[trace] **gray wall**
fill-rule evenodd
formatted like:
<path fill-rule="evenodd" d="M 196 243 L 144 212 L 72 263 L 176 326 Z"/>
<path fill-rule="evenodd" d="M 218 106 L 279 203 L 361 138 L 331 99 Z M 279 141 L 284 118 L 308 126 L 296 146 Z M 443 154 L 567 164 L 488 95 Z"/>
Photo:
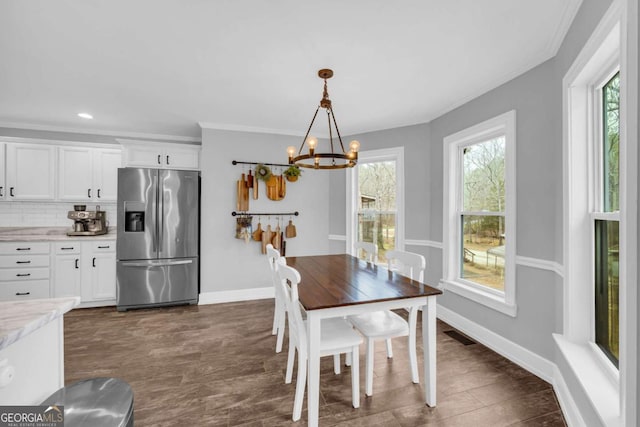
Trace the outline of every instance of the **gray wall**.
<path fill-rule="evenodd" d="M 516 252 L 518 256 L 562 263 L 562 190 L 562 79 L 609 6 L 611 0 L 584 0 L 571 27 L 556 56 L 531 70 L 445 114 L 426 125 L 407 127 L 357 136 L 364 150 L 405 145 L 406 171 L 406 238 L 441 242 L 443 233 L 443 138 L 468 127 L 511 110 L 516 110 L 516 165 L 517 221 Z M 556 354 L 552 333 L 562 333 L 563 301 L 563 280 L 553 271 L 518 265 L 516 272 L 518 313 L 515 319 L 447 291 L 439 299 L 439 304 L 551 361 L 556 361 L 587 421 L 596 423 L 595 415 L 571 370 Z M 337 175 L 331 178 L 331 222 L 328 227 L 336 234 L 344 233 L 344 223 L 333 223 L 341 219 L 339 213 L 344 206 L 344 191 L 333 191 L 345 182 Z M 442 252 L 436 247 L 407 248 L 426 254 L 428 265 L 426 280 L 435 284 L 442 276 Z"/>
<path fill-rule="evenodd" d="M 302 138 L 289 136 L 203 129 L 202 138 L 201 174 L 202 178 L 201 261 L 201 292 L 228 291 L 272 286 L 265 256 L 260 253 L 260 243 L 252 241 L 247 243 L 234 237 L 236 220 L 230 215 L 236 208 L 236 183 L 244 169 L 238 165 L 232 165 L 232 160 L 264 162 L 269 163 L 287 163 L 286 148 L 291 145 L 297 146 Z M 300 216 L 292 218 L 297 230 L 297 237 L 287 241 L 287 256 L 322 254 L 329 253 L 328 203 L 329 195 L 329 177 L 331 173 L 306 169 L 296 183 L 287 183 L 286 197 L 280 201 L 267 200 L 264 183 L 260 181 L 260 193 L 258 201 L 250 200 L 250 210 L 256 212 L 284 212 L 299 211 Z M 263 230 L 267 226 L 268 218 L 262 218 Z M 272 229 L 276 224 L 276 217 L 271 217 Z M 253 225 L 257 225 L 258 218 L 254 218 Z"/>
<path fill-rule="evenodd" d="M 560 254 L 556 254 L 556 239 L 562 239 L 561 232 L 555 226 L 557 216 L 561 216 L 562 168 L 562 154 L 561 131 L 559 120 L 562 116 L 561 109 L 561 96 L 554 83 L 555 77 L 554 61 L 550 60 L 494 90 L 479 97 L 431 122 L 432 160 L 433 207 L 431 213 L 432 240 L 442 241 L 443 139 L 449 135 L 511 110 L 516 110 L 516 254 L 545 260 L 558 260 Z M 518 266 L 516 273 L 516 302 L 518 306 L 518 315 L 514 318 L 507 316 L 452 293 L 444 293 L 439 302 L 444 306 L 548 359 L 553 359 L 554 343 L 551 335 L 561 322 L 556 320 L 556 304 L 562 301 L 552 301 L 550 296 L 555 294 L 555 273 Z"/>

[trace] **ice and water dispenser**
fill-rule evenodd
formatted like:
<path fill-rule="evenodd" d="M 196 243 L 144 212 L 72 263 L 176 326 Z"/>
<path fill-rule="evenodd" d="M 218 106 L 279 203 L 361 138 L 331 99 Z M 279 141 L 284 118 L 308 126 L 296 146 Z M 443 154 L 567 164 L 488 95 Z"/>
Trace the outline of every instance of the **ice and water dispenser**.
<path fill-rule="evenodd" d="M 145 228 L 145 208 L 144 203 L 140 202 L 128 202 L 124 201 L 125 228 L 125 232 L 144 232 Z"/>

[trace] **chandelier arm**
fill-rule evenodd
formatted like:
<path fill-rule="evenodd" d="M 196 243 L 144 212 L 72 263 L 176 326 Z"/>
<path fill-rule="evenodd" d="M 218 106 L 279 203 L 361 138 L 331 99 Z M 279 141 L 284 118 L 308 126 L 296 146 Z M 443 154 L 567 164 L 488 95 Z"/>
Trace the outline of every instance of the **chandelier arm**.
<path fill-rule="evenodd" d="M 330 110 L 331 113 L 338 138 L 343 153 L 346 153 L 337 124 L 334 113 L 332 107 Z"/>
<path fill-rule="evenodd" d="M 304 146 L 304 145 L 312 127 L 317 115 L 320 108 L 320 106 L 318 106 L 314 114 L 310 124 L 304 137 L 302 143 L 298 152 L 298 155 L 300 155 Z"/>

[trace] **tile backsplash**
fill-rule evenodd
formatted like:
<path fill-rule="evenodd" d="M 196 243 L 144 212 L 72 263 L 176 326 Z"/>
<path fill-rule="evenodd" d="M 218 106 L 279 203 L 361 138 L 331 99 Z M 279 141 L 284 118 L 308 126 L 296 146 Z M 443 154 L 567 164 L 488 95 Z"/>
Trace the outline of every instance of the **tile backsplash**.
<path fill-rule="evenodd" d="M 9 202 L 0 202 L 0 227 L 50 226 L 71 226 L 73 221 L 67 218 L 68 211 L 73 210 L 74 203 L 68 202 L 20 202 L 13 201 Z M 100 203 L 100 209 L 105 211 L 109 227 L 115 227 L 116 223 L 116 202 L 111 203 Z M 87 203 L 87 210 L 95 210 L 97 204 L 93 203 Z"/>

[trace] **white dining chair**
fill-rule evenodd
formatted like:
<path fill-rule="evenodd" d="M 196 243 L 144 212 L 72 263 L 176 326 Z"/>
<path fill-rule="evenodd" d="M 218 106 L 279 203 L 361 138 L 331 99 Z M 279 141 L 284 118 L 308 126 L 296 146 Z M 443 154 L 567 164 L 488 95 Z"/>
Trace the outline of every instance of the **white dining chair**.
<path fill-rule="evenodd" d="M 278 268 L 283 257 L 281 258 L 279 251 L 274 248 L 271 243 L 266 246 L 266 253 L 270 269 L 271 277 L 274 288 L 274 313 L 272 331 L 272 335 L 277 335 L 276 348 L 276 354 L 282 351 L 283 340 L 286 321 L 286 306 L 284 298 L 285 298 L 278 286 L 279 279 L 278 274 Z"/>
<path fill-rule="evenodd" d="M 412 383 L 419 383 L 416 347 L 416 335 L 417 309 L 413 308 L 409 310 L 409 321 L 407 322 L 404 318 L 390 310 L 373 312 L 349 317 L 349 320 L 360 333 L 365 337 L 366 349 L 365 395 L 372 396 L 374 345 L 375 340 L 385 340 L 388 358 L 392 358 L 393 354 L 391 342 L 392 338 L 408 336 L 409 363 L 411 367 Z M 422 282 L 426 263 L 425 259 L 422 255 L 403 251 L 387 251 L 386 255 L 389 270 L 395 271 L 405 276 Z"/>
<path fill-rule="evenodd" d="M 303 400 L 306 383 L 309 346 L 307 334 L 306 322 L 303 320 L 298 297 L 298 285 L 301 279 L 298 271 L 291 267 L 281 264 L 278 269 L 279 285 L 283 294 L 287 296 L 285 301 L 288 313 L 289 333 L 289 352 L 285 383 L 291 383 L 296 350 L 298 354 L 298 366 L 296 387 L 292 420 L 297 422 L 301 417 Z M 359 388 L 359 346 L 364 339 L 353 329 L 352 325 L 342 318 L 322 319 L 321 328 L 320 357 L 345 353 L 351 354 L 352 358 L 351 370 L 352 396 L 352 403 L 354 408 L 358 408 L 360 403 Z"/>
<path fill-rule="evenodd" d="M 355 255 L 356 257 L 360 258 L 360 251 L 364 252 L 363 256 L 366 261 L 372 263 L 376 263 L 378 256 L 378 247 L 376 244 L 368 242 L 359 241 L 354 243 Z"/>

